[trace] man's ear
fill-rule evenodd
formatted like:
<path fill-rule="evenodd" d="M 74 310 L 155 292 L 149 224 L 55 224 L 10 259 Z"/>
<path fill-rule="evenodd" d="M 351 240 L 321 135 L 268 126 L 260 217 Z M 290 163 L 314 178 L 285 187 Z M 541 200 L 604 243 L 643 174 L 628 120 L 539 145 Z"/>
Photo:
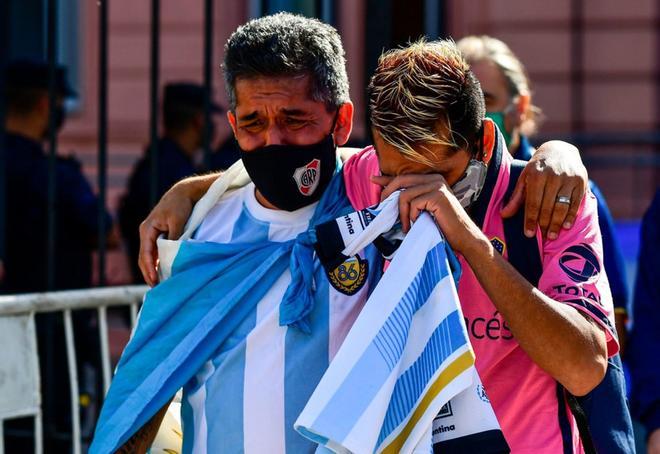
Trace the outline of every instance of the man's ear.
<path fill-rule="evenodd" d="M 34 107 L 32 115 L 35 115 L 35 118 L 39 118 L 39 124 L 43 129 L 43 133 L 44 137 L 48 133 L 50 109 L 50 103 L 48 93 L 44 92 L 38 99 Z"/>
<path fill-rule="evenodd" d="M 227 118 L 232 130 L 234 136 L 236 139 L 237 127 L 237 123 L 235 114 L 230 110 L 228 110 L 227 113 Z"/>
<path fill-rule="evenodd" d="M 518 96 L 516 102 L 514 103 L 515 109 L 514 108 L 515 118 L 515 127 L 517 128 L 527 119 L 527 115 L 531 105 L 531 98 L 529 94 L 522 94 Z"/>
<path fill-rule="evenodd" d="M 489 118 L 484 118 L 483 123 L 483 158 L 484 162 L 488 163 L 493 154 L 495 142 L 495 125 L 493 121 Z"/>
<path fill-rule="evenodd" d="M 348 101 L 340 106 L 338 110 L 335 126 L 333 133 L 336 147 L 343 146 L 348 140 L 352 131 L 354 107 L 352 102 Z"/>

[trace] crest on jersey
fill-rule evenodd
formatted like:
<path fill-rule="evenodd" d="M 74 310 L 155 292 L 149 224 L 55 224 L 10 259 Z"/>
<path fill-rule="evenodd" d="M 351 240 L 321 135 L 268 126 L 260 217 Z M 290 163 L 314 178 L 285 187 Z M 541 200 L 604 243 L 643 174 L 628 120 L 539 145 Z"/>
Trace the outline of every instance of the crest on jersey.
<path fill-rule="evenodd" d="M 346 295 L 352 295 L 358 292 L 364 286 L 368 272 L 368 262 L 357 255 L 349 258 L 333 270 L 327 273 L 331 285 L 338 291 Z"/>
<path fill-rule="evenodd" d="M 314 159 L 307 164 L 298 168 L 294 172 L 293 177 L 297 184 L 300 193 L 306 196 L 311 196 L 318 186 L 320 178 L 320 169 L 321 163 L 319 159 Z"/>

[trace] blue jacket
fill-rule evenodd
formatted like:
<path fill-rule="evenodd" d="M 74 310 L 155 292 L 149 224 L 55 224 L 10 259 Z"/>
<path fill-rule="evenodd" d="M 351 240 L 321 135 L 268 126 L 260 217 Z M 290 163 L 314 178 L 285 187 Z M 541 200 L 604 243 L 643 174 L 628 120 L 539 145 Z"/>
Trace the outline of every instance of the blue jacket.
<path fill-rule="evenodd" d="M 47 271 L 48 187 L 49 159 L 40 143 L 20 135 L 8 133 L 6 137 L 7 169 L 7 193 L 6 246 L 4 291 L 8 293 L 38 292 L 47 290 Z M 56 215 L 54 268 L 55 290 L 91 287 L 92 253 L 96 244 L 98 228 L 98 200 L 82 172 L 79 162 L 72 158 L 58 157 L 55 166 L 55 209 Z M 110 214 L 105 213 L 106 232 L 111 228 Z"/>
<path fill-rule="evenodd" d="M 637 277 L 635 289 L 633 309 L 633 326 L 626 356 L 632 378 L 632 413 L 643 422 L 649 432 L 660 428 L 660 361 L 658 352 L 660 348 L 660 189 L 657 189 L 653 202 L 644 216 L 641 227 Z"/>

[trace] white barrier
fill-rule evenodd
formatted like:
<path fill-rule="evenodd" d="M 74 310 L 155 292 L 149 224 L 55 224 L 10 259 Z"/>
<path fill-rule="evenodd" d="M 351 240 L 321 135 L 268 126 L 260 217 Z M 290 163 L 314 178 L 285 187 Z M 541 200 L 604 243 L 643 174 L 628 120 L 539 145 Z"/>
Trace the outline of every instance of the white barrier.
<path fill-rule="evenodd" d="M 72 317 L 72 311 L 83 309 L 97 309 L 98 316 L 103 384 L 104 393 L 108 389 L 112 373 L 111 369 L 107 319 L 107 308 L 111 306 L 129 306 L 131 316 L 131 328 L 135 323 L 138 307 L 147 289 L 146 285 L 102 288 L 17 295 L 0 296 L 0 370 L 0 454 L 4 454 L 2 425 L 5 420 L 22 417 L 35 417 L 35 452 L 39 454 L 43 453 L 43 437 L 39 361 L 37 349 L 37 335 L 35 327 L 35 314 L 47 312 L 63 312 L 67 361 L 70 380 L 73 452 L 77 454 L 81 453 L 80 409 L 75 341 Z"/>

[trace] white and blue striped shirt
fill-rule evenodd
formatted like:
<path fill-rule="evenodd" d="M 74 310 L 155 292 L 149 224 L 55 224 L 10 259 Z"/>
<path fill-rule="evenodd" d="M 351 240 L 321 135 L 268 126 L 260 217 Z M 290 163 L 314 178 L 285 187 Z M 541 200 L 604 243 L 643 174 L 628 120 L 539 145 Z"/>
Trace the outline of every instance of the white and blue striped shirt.
<path fill-rule="evenodd" d="M 315 305 L 310 315 L 311 335 L 279 324 L 279 304 L 291 279 L 288 269 L 234 332 L 214 353 L 204 366 L 184 388 L 182 415 L 184 435 L 183 453 L 266 452 L 273 453 L 286 452 L 295 453 L 314 452 L 317 445 L 294 431 L 294 423 L 344 339 L 380 276 L 380 259 L 374 247 L 369 245 L 346 269 L 348 273 L 337 273 L 334 280 L 345 278 L 347 284 L 354 284 L 351 291 L 343 292 L 331 285 L 325 271 L 318 261 L 314 262 L 315 292 Z M 259 204 L 254 195 L 255 187 L 252 183 L 223 197 L 208 214 L 196 232 L 194 239 L 222 243 L 282 242 L 292 239 L 307 229 L 316 204 L 291 212 L 268 209 Z M 355 282 L 364 281 L 356 292 Z"/>

